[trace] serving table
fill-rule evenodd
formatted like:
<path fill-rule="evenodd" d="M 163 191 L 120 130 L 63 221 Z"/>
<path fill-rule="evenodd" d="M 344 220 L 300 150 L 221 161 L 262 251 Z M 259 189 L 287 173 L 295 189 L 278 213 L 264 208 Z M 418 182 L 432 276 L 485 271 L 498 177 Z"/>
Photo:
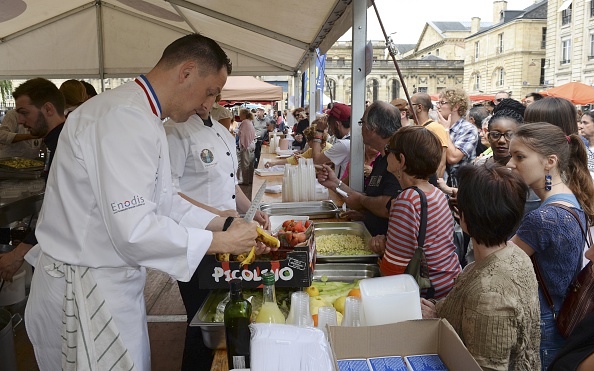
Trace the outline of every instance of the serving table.
<path fill-rule="evenodd" d="M 262 176 L 254 175 L 252 183 L 252 198 L 253 198 L 262 184 L 266 181 L 268 186 L 278 185 L 282 185 L 283 175 L 278 175 Z M 228 369 L 227 355 L 226 350 L 215 350 L 211 371 L 227 371 Z M 263 204 L 279 203 L 282 202 L 282 193 L 278 193 L 274 194 L 270 193 L 265 193 L 262 199 Z M 277 155 L 273 153 L 264 153 L 264 148 L 267 146 L 263 146 L 263 153 L 261 153 L 259 164 L 259 168 L 264 168 L 264 164 L 269 161 L 277 159 Z M 329 190 L 330 199 L 334 201 L 337 206 L 342 206 L 343 200 L 334 191 Z M 333 218 L 315 219 L 315 222 L 335 222 L 341 220 L 335 217 Z"/>

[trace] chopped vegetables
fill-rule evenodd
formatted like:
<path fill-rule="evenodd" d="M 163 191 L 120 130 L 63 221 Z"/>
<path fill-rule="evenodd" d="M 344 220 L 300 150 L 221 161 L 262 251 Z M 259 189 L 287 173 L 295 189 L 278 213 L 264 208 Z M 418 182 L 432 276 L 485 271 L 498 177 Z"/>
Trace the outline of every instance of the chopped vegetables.
<path fill-rule="evenodd" d="M 342 256 L 359 255 L 369 255 L 373 253 L 369 250 L 367 250 L 363 240 L 361 237 L 353 235 L 333 234 L 328 234 L 330 235 L 316 236 L 316 248 L 319 255 L 326 256 L 334 256 L 338 255 Z"/>

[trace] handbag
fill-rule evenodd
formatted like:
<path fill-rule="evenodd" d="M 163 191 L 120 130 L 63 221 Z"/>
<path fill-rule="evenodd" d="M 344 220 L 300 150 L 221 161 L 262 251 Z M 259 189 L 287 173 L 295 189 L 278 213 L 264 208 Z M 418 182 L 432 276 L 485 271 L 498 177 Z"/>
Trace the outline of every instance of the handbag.
<path fill-rule="evenodd" d="M 426 257 L 423 246 L 425 239 L 427 220 L 427 202 L 426 195 L 420 189 L 415 186 L 410 187 L 419 194 L 421 203 L 421 217 L 418 237 L 417 238 L 417 246 L 412 257 L 407 266 L 404 273 L 412 276 L 419 285 L 420 290 L 426 290 L 425 298 L 429 299 L 433 298 L 435 294 L 435 290 L 430 280 Z"/>
<path fill-rule="evenodd" d="M 558 317 L 555 312 L 554 304 L 542 277 L 539 267 L 533 254 L 531 257 L 537 278 L 548 305 L 551 309 L 556 320 L 559 333 L 566 338 L 572 333 L 577 324 L 589 314 L 594 311 L 594 282 L 592 261 L 590 262 L 582 269 L 580 269 L 582 261 L 581 256 L 578 262 L 577 273 L 570 286 L 563 302 Z M 574 210 L 564 205 L 556 203 L 549 204 L 563 209 L 571 213 L 578 223 L 586 240 L 586 243 L 589 249 L 592 243 L 592 238 L 589 230 L 586 232 Z"/>

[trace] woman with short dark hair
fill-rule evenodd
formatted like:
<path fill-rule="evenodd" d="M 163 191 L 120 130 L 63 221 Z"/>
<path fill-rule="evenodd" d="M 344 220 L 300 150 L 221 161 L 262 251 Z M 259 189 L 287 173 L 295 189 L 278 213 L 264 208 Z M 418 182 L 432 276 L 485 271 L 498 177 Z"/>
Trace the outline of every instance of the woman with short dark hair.
<path fill-rule="evenodd" d="M 474 247 L 475 262 L 468 265 L 458 277 L 453 288 L 445 298 L 435 304 L 422 298 L 423 318 L 444 317 L 451 324 L 475 359 L 483 369 L 496 370 L 535 370 L 540 368 L 539 346 L 540 342 L 538 285 L 529 257 L 517 246 L 506 239 L 521 221 L 528 188 L 520 176 L 497 164 L 486 164 L 482 166 L 464 166 L 458 170 L 460 185 L 457 198 L 462 229 L 471 236 Z"/>
<path fill-rule="evenodd" d="M 400 129 L 392 136 L 386 149 L 389 172 L 395 176 L 404 190 L 391 204 L 387 236 L 381 235 L 376 236 L 368 243 L 371 250 L 384 255 L 379 267 L 383 275 L 403 274 L 416 249 L 420 225 L 421 199 L 416 190 L 410 187 L 416 187 L 427 196 L 427 221 L 424 248 L 427 260 L 430 281 L 434 288 L 436 298 L 444 297 L 454 285 L 454 280 L 461 270 L 453 239 L 454 221 L 445 195 L 428 181 L 429 177 L 435 173 L 440 162 L 442 151 L 441 143 L 437 136 L 423 126 L 408 126 Z"/>

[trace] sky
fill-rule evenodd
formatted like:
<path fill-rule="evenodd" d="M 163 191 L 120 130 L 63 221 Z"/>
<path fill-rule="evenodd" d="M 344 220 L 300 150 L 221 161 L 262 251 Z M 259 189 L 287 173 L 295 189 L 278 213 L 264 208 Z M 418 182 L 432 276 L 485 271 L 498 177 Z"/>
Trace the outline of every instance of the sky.
<path fill-rule="evenodd" d="M 429 21 L 459 21 L 470 22 L 472 17 L 480 17 L 482 21 L 493 22 L 493 0 L 375 0 L 379 12 L 387 34 L 397 32 L 392 37 L 396 44 L 416 44 L 425 25 Z M 367 40 L 384 40 L 382 32 L 373 7 L 369 7 L 368 12 Z M 533 4 L 536 0 L 507 0 L 507 10 L 521 10 Z M 351 40 L 351 29 L 338 40 L 343 41 Z"/>

